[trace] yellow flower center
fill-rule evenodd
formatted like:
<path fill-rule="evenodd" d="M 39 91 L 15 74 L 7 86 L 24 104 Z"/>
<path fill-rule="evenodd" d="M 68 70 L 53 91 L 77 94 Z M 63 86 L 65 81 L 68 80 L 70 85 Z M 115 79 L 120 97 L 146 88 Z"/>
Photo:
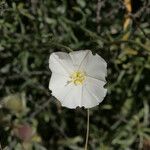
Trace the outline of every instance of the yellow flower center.
<path fill-rule="evenodd" d="M 86 78 L 86 76 L 84 72 L 80 71 L 75 71 L 75 72 L 71 74 L 70 79 L 71 77 L 71 82 L 72 82 L 76 85 L 82 85 L 84 82 Z"/>

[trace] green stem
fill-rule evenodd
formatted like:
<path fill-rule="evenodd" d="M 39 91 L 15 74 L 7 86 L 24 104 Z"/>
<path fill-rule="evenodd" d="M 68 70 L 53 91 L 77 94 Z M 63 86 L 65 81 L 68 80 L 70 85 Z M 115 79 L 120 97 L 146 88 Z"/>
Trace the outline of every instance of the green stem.
<path fill-rule="evenodd" d="M 85 150 L 88 150 L 88 144 L 89 132 L 89 116 L 90 118 L 89 113 L 89 109 L 87 109 L 87 126 L 86 139 L 85 146 Z"/>
<path fill-rule="evenodd" d="M 61 44 L 57 43 L 52 43 L 52 44 L 54 47 L 63 48 L 70 52 L 74 51 L 71 49 L 71 48 Z"/>
<path fill-rule="evenodd" d="M 109 44 L 116 44 L 127 43 L 134 44 L 142 48 L 147 51 L 150 51 L 149 47 L 147 47 L 143 44 L 142 43 L 131 40 L 120 40 L 118 41 L 114 41 L 106 43 Z"/>

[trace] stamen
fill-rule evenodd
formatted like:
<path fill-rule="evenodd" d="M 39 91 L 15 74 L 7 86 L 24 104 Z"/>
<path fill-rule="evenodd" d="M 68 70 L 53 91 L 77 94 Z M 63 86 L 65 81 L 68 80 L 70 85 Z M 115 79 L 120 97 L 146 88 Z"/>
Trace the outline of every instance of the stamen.
<path fill-rule="evenodd" d="M 80 71 L 75 71 L 75 72 L 71 74 L 70 79 L 71 77 L 71 82 L 72 82 L 76 85 L 82 85 L 84 82 L 86 78 L 86 76 L 84 72 Z"/>

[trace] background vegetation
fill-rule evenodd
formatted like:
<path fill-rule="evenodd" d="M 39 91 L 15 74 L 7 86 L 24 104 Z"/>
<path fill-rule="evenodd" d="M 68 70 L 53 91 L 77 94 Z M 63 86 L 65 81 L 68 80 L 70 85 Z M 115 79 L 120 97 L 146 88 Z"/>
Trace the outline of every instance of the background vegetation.
<path fill-rule="evenodd" d="M 86 128 L 86 110 L 78 108 L 75 110 L 64 108 L 51 96 L 51 92 L 48 90 L 48 86 L 51 73 L 48 67 L 48 62 L 49 56 L 52 52 L 61 51 L 69 52 L 71 50 L 90 49 L 95 53 L 99 54 L 108 62 L 108 73 L 107 82 L 108 93 L 104 101 L 98 106 L 90 110 L 90 127 L 89 150 L 150 150 L 150 116 L 149 114 L 150 104 L 150 26 L 149 22 L 150 14 L 150 5 L 148 0 L 134 0 L 127 2 L 127 0 L 67 0 L 25 0 L 1 0 L 0 3 L 0 144 L 3 150 L 10 149 L 19 150 L 24 149 L 47 150 L 80 150 L 84 147 Z"/>

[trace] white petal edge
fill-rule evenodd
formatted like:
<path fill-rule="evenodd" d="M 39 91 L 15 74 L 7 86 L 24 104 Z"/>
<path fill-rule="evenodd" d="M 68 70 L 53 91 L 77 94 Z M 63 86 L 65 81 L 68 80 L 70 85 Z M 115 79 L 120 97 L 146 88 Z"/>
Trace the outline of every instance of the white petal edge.
<path fill-rule="evenodd" d="M 52 72 L 54 72 L 64 75 L 68 75 L 74 71 L 72 70 L 75 70 L 73 65 L 72 60 L 69 54 L 64 52 L 55 52 L 51 54 L 49 60 L 49 67 Z"/>
<path fill-rule="evenodd" d="M 95 104 L 96 107 L 96 103 L 95 102 L 96 100 L 97 101 L 97 105 L 102 102 L 105 96 L 106 96 L 107 91 L 108 90 L 104 88 L 104 86 L 106 83 L 106 82 L 99 80 L 89 77 L 87 77 L 85 85 L 84 85 L 86 89 L 89 93 L 91 95 L 96 99 L 94 100 L 92 106 L 93 108 L 94 106 L 94 102 Z"/>
<path fill-rule="evenodd" d="M 69 91 L 71 87 L 71 85 L 67 83 L 69 77 L 68 76 L 64 76 L 60 74 L 56 73 L 53 72 L 51 76 L 51 78 L 49 84 L 49 88 L 52 92 L 53 97 L 54 96 L 59 100 L 61 100 Z"/>

